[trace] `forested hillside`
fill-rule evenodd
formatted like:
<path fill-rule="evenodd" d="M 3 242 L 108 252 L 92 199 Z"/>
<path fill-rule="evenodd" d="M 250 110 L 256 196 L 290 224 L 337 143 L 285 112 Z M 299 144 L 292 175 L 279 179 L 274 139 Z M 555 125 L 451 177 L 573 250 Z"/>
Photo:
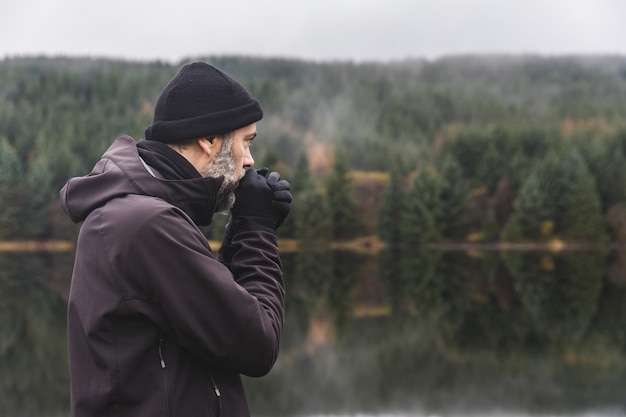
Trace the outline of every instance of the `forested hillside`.
<path fill-rule="evenodd" d="M 201 57 L 233 75 L 261 101 L 265 114 L 254 149 L 257 165 L 279 170 L 292 182 L 295 200 L 293 213 L 280 231 L 283 236 L 310 242 L 347 239 L 378 234 L 383 240 L 411 245 L 430 242 L 487 241 L 545 241 L 556 239 L 597 243 L 626 240 L 626 57 L 457 56 L 431 61 L 418 60 L 392 63 L 318 63 L 293 60 L 232 57 Z M 139 140 L 150 121 L 157 94 L 182 64 L 84 59 L 31 57 L 0 60 L 0 239 L 71 239 L 77 230 L 58 210 L 57 193 L 68 177 L 87 173 L 116 136 L 125 133 Z M 218 236 L 223 220 L 218 219 L 206 234 Z"/>

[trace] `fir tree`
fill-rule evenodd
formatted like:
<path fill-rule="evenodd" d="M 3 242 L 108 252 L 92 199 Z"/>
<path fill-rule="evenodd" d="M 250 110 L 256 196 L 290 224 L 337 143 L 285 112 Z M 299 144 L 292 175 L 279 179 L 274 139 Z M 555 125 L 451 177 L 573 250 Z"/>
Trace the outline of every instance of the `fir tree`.
<path fill-rule="evenodd" d="M 467 231 L 467 211 L 469 203 L 469 190 L 463 175 L 462 168 L 453 157 L 449 157 L 444 160 L 440 179 L 439 192 L 439 214 L 437 218 L 437 226 L 444 237 L 455 239 L 462 238 Z"/>
<path fill-rule="evenodd" d="M 561 202 L 558 200 L 566 193 L 566 185 L 563 177 L 559 159 L 555 152 L 551 152 L 535 166 L 522 186 L 515 202 L 515 214 L 508 221 L 518 223 L 515 227 L 523 237 L 530 239 L 542 238 L 542 224 L 549 222 L 555 223 L 556 214 L 560 211 Z"/>
<path fill-rule="evenodd" d="M 489 209 L 482 222 L 481 239 L 484 242 L 494 242 L 498 240 L 499 236 L 499 228 L 497 220 L 493 210 Z"/>
<path fill-rule="evenodd" d="M 296 170 L 293 179 L 290 183 L 292 196 L 293 196 L 292 211 L 280 228 L 278 232 L 280 237 L 284 237 L 293 238 L 297 237 L 296 217 L 299 215 L 296 212 L 295 207 L 301 204 L 307 204 L 305 195 L 316 192 L 316 184 L 310 172 L 307 159 L 306 154 L 302 154 L 296 167 Z"/>
<path fill-rule="evenodd" d="M 428 170 L 423 170 L 414 181 L 407 197 L 405 209 L 402 218 L 402 243 L 406 246 L 414 246 L 428 242 L 435 242 L 441 240 L 441 233 L 437 227 L 437 218 L 441 216 L 438 185 L 436 179 Z"/>
<path fill-rule="evenodd" d="M 504 168 L 502 163 L 503 157 L 496 144 L 495 139 L 489 138 L 485 151 L 475 163 L 477 164 L 477 181 L 479 185 L 486 186 L 490 193 L 494 191 L 497 183 L 504 175 Z"/>
<path fill-rule="evenodd" d="M 0 206 L 0 238 L 13 238 L 18 237 L 21 231 L 20 226 L 21 215 L 25 197 L 24 187 L 19 180 L 22 170 L 22 166 L 18 154 L 5 138 L 0 138 L 0 200 L 2 203 Z"/>
<path fill-rule="evenodd" d="M 381 239 L 392 245 L 400 244 L 402 227 L 402 215 L 404 211 L 404 198 L 401 183 L 401 178 L 397 170 L 393 169 L 390 176 L 389 184 L 384 194 L 380 211 L 379 232 Z"/>
<path fill-rule="evenodd" d="M 295 168 L 293 180 L 291 183 L 291 190 L 293 194 L 296 194 L 312 190 L 315 188 L 315 183 L 310 171 L 309 166 L 309 161 L 306 153 L 302 153 L 298 160 L 297 164 Z"/>
<path fill-rule="evenodd" d="M 308 245 L 319 246 L 324 245 L 333 238 L 333 227 L 331 211 L 326 196 L 315 188 L 313 188 L 297 194 L 294 199 L 293 210 L 295 235 L 299 242 L 299 247 L 305 247 Z"/>
<path fill-rule="evenodd" d="M 327 196 L 333 227 L 333 238 L 337 240 L 349 239 L 358 235 L 361 225 L 361 223 L 357 216 L 357 205 L 353 193 L 353 187 L 349 175 L 349 167 L 344 153 L 342 148 L 338 146 L 335 152 L 335 156 L 332 170 L 325 182 Z"/>
<path fill-rule="evenodd" d="M 577 150 L 572 149 L 566 153 L 564 160 L 564 175 L 568 180 L 569 190 L 562 196 L 563 208 L 558 217 L 558 231 L 565 237 L 576 240 L 595 242 L 603 242 L 607 240 L 607 235 L 602 213 L 600 199 L 595 185 L 595 181 L 588 169 L 584 160 Z"/>
<path fill-rule="evenodd" d="M 596 184 L 603 208 L 603 212 L 606 212 L 612 205 L 626 201 L 626 159 L 620 145 L 614 140 L 603 138 L 595 143 L 587 157 L 589 168 L 596 180 Z"/>

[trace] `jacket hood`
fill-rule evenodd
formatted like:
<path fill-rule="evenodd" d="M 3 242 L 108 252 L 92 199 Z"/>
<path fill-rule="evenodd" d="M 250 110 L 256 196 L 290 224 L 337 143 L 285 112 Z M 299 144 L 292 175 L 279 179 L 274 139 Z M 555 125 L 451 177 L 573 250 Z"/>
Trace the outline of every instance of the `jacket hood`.
<path fill-rule="evenodd" d="M 60 191 L 61 206 L 74 223 L 82 222 L 94 209 L 102 206 L 110 200 L 131 194 L 151 196 L 162 199 L 184 211 L 197 225 L 209 225 L 216 208 L 218 191 L 223 181 L 223 177 L 215 178 L 201 178 L 185 180 L 165 180 L 154 177 L 147 171 L 139 157 L 135 141 L 130 136 L 121 136 L 110 146 L 87 176 L 71 178 Z"/>

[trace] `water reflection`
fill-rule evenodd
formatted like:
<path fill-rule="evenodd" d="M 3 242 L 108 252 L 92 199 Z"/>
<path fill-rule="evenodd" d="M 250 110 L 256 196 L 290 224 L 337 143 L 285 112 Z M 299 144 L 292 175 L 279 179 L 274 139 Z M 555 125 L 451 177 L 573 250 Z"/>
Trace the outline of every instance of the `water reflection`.
<path fill-rule="evenodd" d="M 279 366 L 266 381 L 250 381 L 253 408 L 264 415 L 381 413 L 397 412 L 412 415 L 485 415 L 489 413 L 579 415 L 590 410 L 606 410 L 597 415 L 623 414 L 626 401 L 626 284 L 609 273 L 621 256 L 600 251 L 556 253 L 526 252 L 490 252 L 474 253 L 399 250 L 382 252 L 376 262 L 372 257 L 339 252 L 299 253 L 285 260 L 290 294 L 287 333 Z"/>
<path fill-rule="evenodd" d="M 67 295 L 68 281 L 62 279 L 60 274 L 67 273 L 67 257 L 62 255 L 28 254 L 0 254 L 0 416 L 49 416 L 67 414 L 69 393 L 65 334 L 65 316 L 66 302 L 62 296 Z"/>
<path fill-rule="evenodd" d="M 545 253 L 537 252 L 473 252 L 388 250 L 374 256 L 314 247 L 283 257 L 288 291 L 288 308 L 282 352 L 274 371 L 264 379 L 245 379 L 253 415 L 363 415 L 444 416 L 494 415 L 529 416 L 557 414 L 572 416 L 596 411 L 598 416 L 623 415 L 626 408 L 626 306 L 626 253 L 584 252 Z M 0 416 L 47 416 L 68 415 L 68 384 L 65 336 L 65 307 L 73 254 L 0 254 Z"/>

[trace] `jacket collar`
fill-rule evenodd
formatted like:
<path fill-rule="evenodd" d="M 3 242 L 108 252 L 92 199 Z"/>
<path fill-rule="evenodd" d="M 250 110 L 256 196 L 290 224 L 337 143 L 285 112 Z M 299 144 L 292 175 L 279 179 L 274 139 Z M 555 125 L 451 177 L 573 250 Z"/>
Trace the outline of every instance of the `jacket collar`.
<path fill-rule="evenodd" d="M 76 222 L 84 220 L 90 212 L 104 204 L 109 200 L 131 194 L 145 195 L 160 198 L 181 209 L 198 225 L 209 225 L 216 210 L 217 195 L 224 178 L 200 178 L 181 180 L 167 180 L 153 176 L 146 168 L 140 159 L 135 141 L 130 136 L 121 136 L 110 146 L 88 175 L 70 179 L 60 192 L 62 206 L 71 219 Z"/>

